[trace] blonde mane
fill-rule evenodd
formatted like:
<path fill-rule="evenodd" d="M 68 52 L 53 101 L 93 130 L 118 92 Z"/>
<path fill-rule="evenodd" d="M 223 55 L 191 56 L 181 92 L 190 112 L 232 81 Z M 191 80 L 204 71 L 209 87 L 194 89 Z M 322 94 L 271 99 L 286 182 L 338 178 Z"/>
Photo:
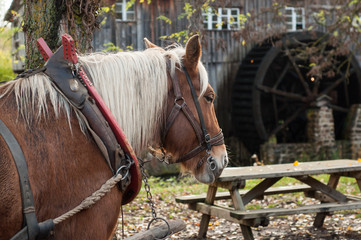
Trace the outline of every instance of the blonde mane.
<path fill-rule="evenodd" d="M 185 53 L 184 47 L 177 47 L 166 50 L 158 48 L 152 48 L 139 52 L 121 52 L 114 54 L 97 53 L 81 56 L 80 55 L 79 60 L 94 81 L 94 85 L 97 90 L 115 117 L 136 153 L 138 153 L 154 141 L 159 141 L 161 129 L 164 125 L 166 109 L 165 111 L 168 89 L 168 84 L 167 67 L 170 67 L 170 74 L 173 75 L 177 66 L 181 66 L 181 60 Z M 30 77 L 16 80 L 9 83 L 4 86 L 6 90 L 0 97 L 1 98 L 12 89 L 14 90 L 19 110 L 24 119 L 28 120 L 32 117 L 40 118 L 42 116 L 46 116 L 48 112 L 47 103 L 47 98 L 49 98 L 57 116 L 63 109 L 69 120 L 72 108 L 69 104 L 53 87 L 48 78 L 45 74 L 40 73 Z M 199 62 L 199 69 L 201 81 L 201 97 L 208 85 L 208 78 L 207 73 L 203 65 Z M 168 58 L 170 66 L 167 66 Z"/>

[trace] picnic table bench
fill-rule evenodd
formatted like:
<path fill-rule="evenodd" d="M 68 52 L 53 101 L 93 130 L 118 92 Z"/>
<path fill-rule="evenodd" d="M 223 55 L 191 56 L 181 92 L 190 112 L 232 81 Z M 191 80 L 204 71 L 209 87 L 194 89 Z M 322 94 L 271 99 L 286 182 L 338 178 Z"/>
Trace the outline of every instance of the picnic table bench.
<path fill-rule="evenodd" d="M 232 167 L 226 168 L 216 182 L 210 185 L 206 194 L 185 196 L 177 197 L 175 202 L 187 204 L 190 209 L 198 211 L 202 213 L 202 215 L 198 237 L 205 239 L 211 215 L 212 216 L 225 219 L 240 224 L 244 238 L 248 240 L 253 238 L 251 227 L 264 226 L 268 225 L 270 216 L 278 216 L 311 213 L 317 213 L 314 222 L 314 227 L 322 227 L 325 217 L 335 211 L 354 209 L 361 209 L 361 198 L 356 196 L 348 196 L 336 190 L 340 177 L 343 176 L 355 178 L 360 189 L 361 189 L 361 162 L 353 160 L 328 160 L 330 161 L 302 162 L 295 166 L 292 164 L 281 164 L 261 166 L 245 167 Z M 301 206 L 294 208 L 270 208 L 251 210 L 246 210 L 245 205 L 249 203 L 254 199 L 261 199 L 266 195 L 293 193 L 294 192 L 304 192 L 306 196 L 320 200 L 320 204 Z M 270 187 L 284 177 L 291 177 L 296 179 L 303 184 L 291 186 Z M 263 179 L 259 184 L 249 190 L 238 190 L 245 187 L 246 181 L 252 179 Z M 233 207 L 217 206 L 214 202 L 223 199 L 232 199 Z M 330 176 L 327 184 L 322 183 L 311 175 L 327 174 Z M 217 188 L 224 188 L 230 191 L 217 193 Z"/>

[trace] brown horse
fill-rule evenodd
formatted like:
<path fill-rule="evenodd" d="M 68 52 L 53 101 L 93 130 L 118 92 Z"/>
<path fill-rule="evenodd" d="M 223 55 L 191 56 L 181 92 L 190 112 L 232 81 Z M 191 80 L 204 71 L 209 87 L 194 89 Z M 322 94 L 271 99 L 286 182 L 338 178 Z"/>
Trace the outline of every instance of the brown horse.
<path fill-rule="evenodd" d="M 163 146 L 172 164 L 200 144 L 193 126 L 194 124 L 186 114 L 179 113 L 164 133 L 167 122 L 175 103 L 174 78 L 178 79 L 183 101 L 187 104 L 197 123 L 201 122 L 182 66 L 186 68 L 197 94 L 205 125 L 211 138 L 220 132 L 213 106 L 215 94 L 208 82 L 207 73 L 200 62 L 201 50 L 198 36 L 194 36 L 187 43 L 185 49 L 181 47 L 162 49 L 146 40 L 147 50 L 140 52 L 123 52 L 115 54 L 93 54 L 79 57 L 82 65 L 93 79 L 94 85 L 107 104 L 127 136 L 136 153 L 140 154 L 149 146 Z M 70 105 L 66 99 L 56 91 L 45 74 L 39 73 L 32 76 L 15 80 L 0 87 L 0 118 L 14 135 L 22 149 L 27 162 L 30 184 L 33 192 L 37 218 L 39 222 L 58 217 L 76 206 L 100 187 L 108 179 L 112 177 L 112 173 L 100 151 L 90 136 L 76 109 Z M 55 239 L 110 239 L 115 229 L 122 200 L 122 193 L 115 187 L 92 207 L 79 213 L 55 226 Z M 15 163 L 4 139 L 0 136 L 0 239 L 9 239 L 23 227 L 23 216 L 19 180 Z M 228 162 L 226 150 L 223 143 L 208 149 L 203 149 L 188 160 L 181 163 L 184 170 L 190 172 L 201 182 L 212 183 Z"/>

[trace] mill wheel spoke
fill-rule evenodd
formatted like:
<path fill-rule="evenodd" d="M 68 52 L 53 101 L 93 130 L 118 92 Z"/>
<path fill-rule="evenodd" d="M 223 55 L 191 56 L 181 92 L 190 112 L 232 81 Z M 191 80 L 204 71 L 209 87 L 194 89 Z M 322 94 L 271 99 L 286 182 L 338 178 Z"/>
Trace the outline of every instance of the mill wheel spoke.
<path fill-rule="evenodd" d="M 274 115 L 274 120 L 276 125 L 278 122 L 278 112 L 277 103 L 275 95 L 272 95 L 272 103 Z"/>
<path fill-rule="evenodd" d="M 345 101 L 346 106 L 349 107 L 350 105 L 349 92 L 348 94 L 347 84 L 345 80 L 344 82 L 344 87 Z"/>
<path fill-rule="evenodd" d="M 295 112 L 290 116 L 280 125 L 273 130 L 271 132 L 268 137 L 273 136 L 271 135 L 276 135 L 276 134 L 287 126 L 303 112 L 308 106 L 309 105 L 304 105 Z"/>
<path fill-rule="evenodd" d="M 274 85 L 273 87 L 275 90 L 282 81 L 287 73 L 289 69 L 290 64 L 288 63 L 290 62 L 287 62 L 285 67 L 283 69 L 277 80 L 277 81 Z"/>
<path fill-rule="evenodd" d="M 296 72 L 299 79 L 306 92 L 307 96 L 311 96 L 312 94 L 308 85 L 305 79 L 295 61 L 295 60 L 288 49 L 286 50 L 286 54 L 293 67 Z"/>
<path fill-rule="evenodd" d="M 327 106 L 336 111 L 341 112 L 347 113 L 349 112 L 348 108 L 346 108 L 339 106 L 331 104 L 328 104 Z"/>
<path fill-rule="evenodd" d="M 335 88 L 341 83 L 346 80 L 347 77 L 345 76 L 343 76 L 334 82 L 328 87 L 319 94 L 319 96 L 323 95 L 327 95 L 329 92 Z"/>
<path fill-rule="evenodd" d="M 262 91 L 266 93 L 272 93 L 272 94 L 284 97 L 291 99 L 297 100 L 302 102 L 306 102 L 307 101 L 306 97 L 302 96 L 303 95 L 287 92 L 277 89 L 272 88 L 267 86 L 262 85 L 258 84 L 260 85 L 257 85 L 257 88 Z"/>
<path fill-rule="evenodd" d="M 320 80 L 316 80 L 318 81 L 314 80 L 316 81 L 314 86 L 312 90 L 312 92 L 313 96 L 317 96 L 318 90 L 319 92 Z"/>

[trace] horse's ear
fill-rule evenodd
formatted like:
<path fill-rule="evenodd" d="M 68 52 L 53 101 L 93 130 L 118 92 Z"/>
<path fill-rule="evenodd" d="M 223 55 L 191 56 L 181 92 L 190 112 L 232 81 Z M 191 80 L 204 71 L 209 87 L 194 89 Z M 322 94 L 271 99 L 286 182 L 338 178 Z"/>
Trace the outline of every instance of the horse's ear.
<path fill-rule="evenodd" d="M 153 48 L 158 47 L 158 46 L 149 41 L 147 38 L 144 38 L 144 41 L 146 48 Z"/>
<path fill-rule="evenodd" d="M 197 65 L 200 59 L 201 55 L 201 46 L 199 38 L 199 35 L 194 35 L 187 41 L 186 48 L 186 52 L 185 56 L 186 62 L 195 68 Z"/>

